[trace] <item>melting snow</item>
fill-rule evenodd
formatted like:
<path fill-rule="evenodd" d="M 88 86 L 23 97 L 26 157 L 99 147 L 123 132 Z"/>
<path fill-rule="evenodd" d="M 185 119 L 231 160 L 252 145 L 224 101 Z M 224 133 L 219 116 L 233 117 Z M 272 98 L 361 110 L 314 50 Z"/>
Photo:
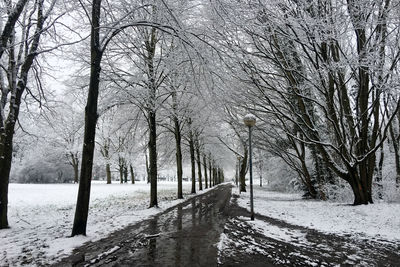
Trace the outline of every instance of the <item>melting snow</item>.
<path fill-rule="evenodd" d="M 362 238 L 373 239 L 380 242 L 400 240 L 400 204 L 396 203 L 386 203 L 382 202 L 369 205 L 356 206 L 348 205 L 348 203 L 339 203 L 309 200 L 303 200 L 299 194 L 287 194 L 269 191 L 267 189 L 254 186 L 254 210 L 257 213 L 293 224 L 298 225 L 325 232 L 343 235 L 354 235 Z M 275 236 L 277 238 L 293 238 L 293 232 L 289 235 L 270 225 L 257 225 L 257 221 L 254 225 L 265 230 L 267 235 Z M 249 192 L 241 193 L 238 200 L 238 204 L 249 209 Z M 294 234 L 301 238 L 301 233 Z"/>

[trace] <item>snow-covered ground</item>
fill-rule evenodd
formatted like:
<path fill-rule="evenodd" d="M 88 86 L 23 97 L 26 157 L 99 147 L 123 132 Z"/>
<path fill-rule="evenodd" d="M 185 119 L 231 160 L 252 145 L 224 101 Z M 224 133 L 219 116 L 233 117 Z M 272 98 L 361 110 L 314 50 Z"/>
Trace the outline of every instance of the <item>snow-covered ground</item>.
<path fill-rule="evenodd" d="M 371 205 L 353 206 L 348 203 L 336 203 L 327 201 L 303 200 L 300 194 L 288 194 L 269 191 L 265 188 L 260 188 L 257 184 L 254 187 L 254 209 L 256 213 L 284 221 L 292 224 L 306 227 L 328 233 L 332 233 L 340 235 L 349 235 L 360 238 L 372 239 L 378 241 L 400 241 L 400 204 L 396 203 L 391 203 L 377 202 Z M 241 193 L 237 204 L 250 210 L 250 203 L 249 192 Z M 282 238 L 282 233 L 272 231 L 271 227 L 266 225 L 262 226 L 259 222 L 255 224 L 260 228 L 269 229 L 271 235 L 280 235 Z M 238 194 L 236 187 L 233 191 Z"/>
<path fill-rule="evenodd" d="M 9 224 L 12 228 L 0 231 L 0 265 L 18 266 L 23 264 L 36 265 L 41 265 L 53 262 L 66 255 L 74 248 L 88 241 L 97 240 L 116 230 L 120 229 L 128 225 L 145 219 L 166 209 L 182 201 L 176 200 L 177 184 L 170 182 L 158 182 L 158 194 L 159 208 L 148 209 L 149 201 L 149 185 L 145 183 L 129 184 L 121 184 L 117 183 L 109 185 L 101 182 L 92 182 L 90 209 L 88 220 L 87 237 L 81 236 L 70 238 L 77 195 L 78 184 L 9 184 Z M 183 182 L 184 195 L 190 191 L 191 183 Z"/>

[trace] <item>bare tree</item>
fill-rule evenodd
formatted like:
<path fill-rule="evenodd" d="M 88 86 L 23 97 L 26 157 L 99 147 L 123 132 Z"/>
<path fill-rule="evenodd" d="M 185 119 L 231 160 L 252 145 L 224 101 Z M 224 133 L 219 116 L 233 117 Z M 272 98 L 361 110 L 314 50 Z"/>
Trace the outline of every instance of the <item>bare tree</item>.
<path fill-rule="evenodd" d="M 39 1 L 20 1 L 12 8 L 12 1 L 5 1 L 8 17 L 1 34 L 0 55 L 2 63 L 7 62 L 8 66 L 2 65 L 1 74 L 0 133 L 0 229 L 8 227 L 7 211 L 8 201 L 8 190 L 9 178 L 12 160 L 13 141 L 16 125 L 18 121 L 21 104 L 28 85 L 28 78 L 32 68 L 35 64 L 38 55 L 43 52 L 40 48 L 40 41 L 42 36 L 51 26 L 54 22 L 52 16 L 56 1 L 47 2 L 41 0 Z M 21 39 L 19 42 L 16 35 L 18 31 L 21 35 Z M 7 60 L 3 60 L 4 54 L 7 50 Z M 22 12 L 24 16 L 16 26 Z M 7 80 L 3 78 L 6 76 Z"/>

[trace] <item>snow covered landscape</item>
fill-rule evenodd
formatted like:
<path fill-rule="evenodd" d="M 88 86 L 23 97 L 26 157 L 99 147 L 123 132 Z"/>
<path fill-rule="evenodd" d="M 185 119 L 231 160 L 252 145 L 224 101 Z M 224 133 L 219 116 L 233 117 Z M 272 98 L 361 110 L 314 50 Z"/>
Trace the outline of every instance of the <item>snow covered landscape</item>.
<path fill-rule="evenodd" d="M 167 208 L 184 201 L 176 199 L 176 183 L 170 182 L 159 182 L 159 189 L 160 207 L 148 209 L 149 185 L 142 182 L 133 185 L 116 183 L 108 185 L 103 182 L 93 182 L 87 236 L 70 237 L 78 184 L 10 184 L 10 218 L 11 228 L 0 232 L 1 246 L 0 266 L 6 265 L 13 266 L 26 264 L 38 266 L 55 262 L 71 253 L 72 249 L 89 241 L 94 241 L 107 236 L 114 231 L 144 220 L 163 211 Z M 300 194 L 281 193 L 254 186 L 254 204 L 256 213 L 292 224 L 301 226 L 340 236 L 350 236 L 355 239 L 374 240 L 380 242 L 394 242 L 400 244 L 400 203 L 377 203 L 373 205 L 353 206 L 346 203 L 340 203 L 302 199 Z M 300 239 L 307 245 L 304 233 L 286 230 L 257 219 L 257 214 L 254 223 L 245 218 L 239 218 L 245 221 L 257 231 L 273 239 L 289 242 Z M 249 209 L 249 192 L 239 193 L 238 188 L 233 187 L 232 193 L 238 197 L 238 205 Z M 191 183 L 185 181 L 184 185 L 185 199 L 196 196 L 188 194 Z M 223 243 L 219 247 L 225 254 Z M 222 233 L 221 242 L 226 242 Z M 202 194 L 210 190 L 202 190 Z"/>
<path fill-rule="evenodd" d="M 70 238 L 78 186 L 77 184 L 10 184 L 10 196 L 9 211 L 11 228 L 0 231 L 0 266 L 8 265 L 13 266 L 26 264 L 38 266 L 54 262 L 71 252 L 73 248 L 81 245 L 85 242 L 96 240 L 107 236 L 112 232 L 125 227 L 130 224 L 143 220 L 162 211 L 184 200 L 176 200 L 176 183 L 166 182 L 159 183 L 159 208 L 148 209 L 149 203 L 149 191 L 150 185 L 145 183 L 129 184 L 123 184 L 115 183 L 110 185 L 103 182 L 93 182 L 91 192 L 91 201 L 88 222 L 89 226 L 87 236 L 79 236 Z M 185 198 L 190 197 L 189 193 L 190 183 L 185 182 L 184 186 Z"/>
<path fill-rule="evenodd" d="M 57 264 L 88 266 L 259 266 L 270 265 L 295 266 L 400 266 L 400 0 L 286 0 L 220 0 L 216 1 L 180 0 L 5 0 L 0 5 L 0 266 L 39 266 Z M 253 194 L 249 195 L 249 182 L 254 180 L 254 221 Z"/>
<path fill-rule="evenodd" d="M 386 241 L 393 241 L 400 242 L 400 203 L 387 203 L 378 201 L 373 205 L 354 206 L 347 203 L 341 203 L 329 201 L 307 200 L 302 199 L 301 194 L 280 193 L 256 186 L 254 188 L 254 208 L 256 213 L 287 222 L 294 225 L 298 225 L 328 233 L 350 236 L 360 239 L 368 239 L 385 242 Z M 249 192 L 242 192 L 238 201 L 239 205 L 249 209 Z M 271 230 L 270 234 L 284 237 L 279 230 L 268 225 L 262 225 L 255 223 L 256 225 L 267 232 Z M 277 232 L 274 233 L 274 228 Z"/>

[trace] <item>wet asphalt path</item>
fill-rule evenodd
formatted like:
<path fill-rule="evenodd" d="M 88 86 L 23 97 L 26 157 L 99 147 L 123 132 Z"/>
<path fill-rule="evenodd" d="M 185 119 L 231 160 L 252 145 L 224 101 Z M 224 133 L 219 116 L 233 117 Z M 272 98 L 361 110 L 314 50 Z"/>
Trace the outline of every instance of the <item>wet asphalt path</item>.
<path fill-rule="evenodd" d="M 89 243 L 75 250 L 73 255 L 56 264 L 56 266 L 178 266 L 217 266 L 217 244 L 227 218 L 224 212 L 228 205 L 231 197 L 231 185 L 221 185 L 207 193 L 194 197 L 157 215 L 150 219 L 128 227 L 120 231 L 115 232 L 105 239 Z"/>

